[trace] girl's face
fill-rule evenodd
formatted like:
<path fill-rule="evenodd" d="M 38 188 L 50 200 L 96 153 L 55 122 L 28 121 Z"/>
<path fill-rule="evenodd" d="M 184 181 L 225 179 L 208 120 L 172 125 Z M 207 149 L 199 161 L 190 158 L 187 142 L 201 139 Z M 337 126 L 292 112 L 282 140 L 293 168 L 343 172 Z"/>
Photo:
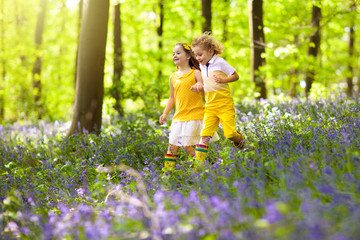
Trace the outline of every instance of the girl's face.
<path fill-rule="evenodd" d="M 189 64 L 189 61 L 190 57 L 184 50 L 182 46 L 178 45 L 176 45 L 173 50 L 173 61 L 177 66 L 187 64 Z"/>
<path fill-rule="evenodd" d="M 193 51 L 197 60 L 201 65 L 205 65 L 210 61 L 214 54 L 213 48 L 208 50 L 199 45 L 193 48 Z"/>

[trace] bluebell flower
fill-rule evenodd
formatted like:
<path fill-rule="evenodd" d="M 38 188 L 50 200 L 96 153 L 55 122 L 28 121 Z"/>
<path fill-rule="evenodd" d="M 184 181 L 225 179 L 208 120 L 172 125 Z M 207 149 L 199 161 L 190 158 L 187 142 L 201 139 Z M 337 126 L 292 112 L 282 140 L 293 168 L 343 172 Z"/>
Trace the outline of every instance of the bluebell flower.
<path fill-rule="evenodd" d="M 266 214 L 262 217 L 265 219 L 271 224 L 279 221 L 283 219 L 283 217 L 281 213 L 279 211 L 277 206 L 277 202 L 271 202 L 267 204 L 265 208 L 266 212 Z"/>
<path fill-rule="evenodd" d="M 319 184 L 321 185 L 317 185 L 318 190 L 322 193 L 325 194 L 334 194 L 335 192 L 334 186 L 333 188 L 330 184 Z"/>

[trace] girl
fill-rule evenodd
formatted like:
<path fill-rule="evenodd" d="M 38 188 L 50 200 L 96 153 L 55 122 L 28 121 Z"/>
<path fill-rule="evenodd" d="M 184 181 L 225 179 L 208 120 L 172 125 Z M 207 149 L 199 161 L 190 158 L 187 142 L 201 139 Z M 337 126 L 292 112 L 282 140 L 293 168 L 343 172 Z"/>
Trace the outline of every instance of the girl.
<path fill-rule="evenodd" d="M 245 144 L 245 140 L 242 134 L 236 130 L 235 117 L 235 110 L 228 83 L 231 82 L 237 81 L 239 77 L 234 68 L 227 63 L 223 58 L 216 56 L 224 51 L 224 47 L 208 33 L 204 33 L 204 34 L 193 39 L 192 48 L 195 55 L 200 65 L 200 68 L 204 82 L 204 89 L 206 102 L 205 107 L 204 126 L 201 132 L 201 137 L 200 144 L 196 145 L 195 154 L 196 152 L 195 163 L 196 165 L 204 166 L 207 153 L 208 145 L 209 141 L 217 129 L 219 122 L 222 124 L 225 137 L 233 141 L 234 146 L 238 148 L 243 148 Z"/>
<path fill-rule="evenodd" d="M 194 157 L 195 153 L 195 146 L 200 140 L 200 133 L 203 124 L 204 108 L 202 97 L 200 93 L 203 93 L 203 83 L 201 73 L 199 70 L 199 64 L 192 53 L 190 44 L 185 43 L 177 43 L 173 50 L 173 61 L 177 67 L 177 71 L 172 74 L 169 81 L 170 89 L 170 96 L 164 111 L 159 120 L 160 124 L 163 124 L 167 116 L 175 105 L 175 112 L 170 129 L 168 152 L 165 155 L 164 170 L 167 171 L 174 170 L 175 168 L 177 153 L 180 146 L 183 146 L 187 153 Z M 214 138 L 218 139 L 217 134 Z"/>

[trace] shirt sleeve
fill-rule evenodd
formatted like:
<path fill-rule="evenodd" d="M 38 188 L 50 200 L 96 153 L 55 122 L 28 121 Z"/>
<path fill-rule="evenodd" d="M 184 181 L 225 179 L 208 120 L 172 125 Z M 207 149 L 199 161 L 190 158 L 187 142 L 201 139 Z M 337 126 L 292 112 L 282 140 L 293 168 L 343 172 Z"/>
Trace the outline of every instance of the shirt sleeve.
<path fill-rule="evenodd" d="M 221 66 L 222 71 L 228 75 L 230 76 L 231 75 L 236 71 L 236 69 L 226 62 L 227 61 L 222 58 L 218 59 L 221 61 L 219 62 Z"/>

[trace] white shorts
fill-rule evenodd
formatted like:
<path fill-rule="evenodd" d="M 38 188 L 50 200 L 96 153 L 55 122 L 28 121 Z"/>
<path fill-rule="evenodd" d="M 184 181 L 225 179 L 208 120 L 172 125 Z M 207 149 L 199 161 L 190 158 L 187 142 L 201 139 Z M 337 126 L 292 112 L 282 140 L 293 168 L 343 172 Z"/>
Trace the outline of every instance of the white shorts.
<path fill-rule="evenodd" d="M 200 134 L 203 127 L 203 120 L 192 120 L 188 121 L 176 122 L 173 121 L 170 128 L 169 140 L 169 144 L 177 146 L 192 146 L 196 144 L 199 144 L 201 138 Z M 210 142 L 219 140 L 219 135 L 215 132 L 214 136 L 211 138 Z"/>

